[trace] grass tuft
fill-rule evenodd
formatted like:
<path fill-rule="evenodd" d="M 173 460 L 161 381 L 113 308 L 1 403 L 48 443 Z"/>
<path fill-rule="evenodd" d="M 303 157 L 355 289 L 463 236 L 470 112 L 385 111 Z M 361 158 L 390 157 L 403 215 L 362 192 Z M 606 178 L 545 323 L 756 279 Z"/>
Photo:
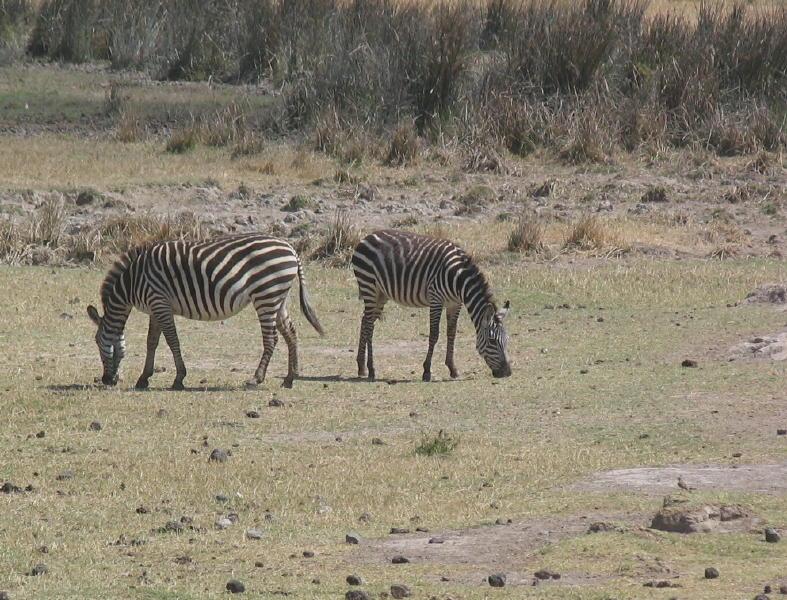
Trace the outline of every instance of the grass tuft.
<path fill-rule="evenodd" d="M 415 449 L 415 453 L 420 456 L 446 456 L 453 452 L 458 445 L 460 440 L 458 436 L 452 435 L 447 433 L 441 429 L 436 436 L 426 436 Z"/>
<path fill-rule="evenodd" d="M 543 252 L 545 248 L 544 243 L 544 237 L 545 229 L 543 224 L 539 222 L 537 216 L 533 215 L 523 214 L 519 218 L 513 229 L 509 234 L 507 247 L 510 252 L 518 252 L 528 254 L 537 254 Z"/>

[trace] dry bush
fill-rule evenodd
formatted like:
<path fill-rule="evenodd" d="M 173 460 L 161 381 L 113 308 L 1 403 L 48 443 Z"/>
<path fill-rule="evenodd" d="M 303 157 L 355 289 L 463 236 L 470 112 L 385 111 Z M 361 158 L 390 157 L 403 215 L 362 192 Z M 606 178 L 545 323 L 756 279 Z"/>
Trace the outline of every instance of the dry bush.
<path fill-rule="evenodd" d="M 254 131 L 246 131 L 236 139 L 231 152 L 231 158 L 236 159 L 241 157 L 254 155 L 262 152 L 264 148 L 264 142 Z M 272 172 L 268 174 L 273 174 Z"/>
<path fill-rule="evenodd" d="M 190 212 L 183 212 L 175 215 L 162 216 L 150 214 L 141 215 L 127 214 L 110 218 L 100 224 L 98 229 L 103 247 L 115 254 L 124 252 L 134 247 L 156 241 L 180 239 L 194 241 L 210 238 L 211 233 L 207 225 Z"/>
<path fill-rule="evenodd" d="M 166 146 L 166 151 L 175 154 L 183 154 L 192 151 L 196 146 L 200 138 L 201 133 L 199 124 L 194 121 L 187 125 L 174 130 L 167 141 Z"/>
<path fill-rule="evenodd" d="M 18 265 L 27 262 L 32 248 L 30 243 L 19 224 L 6 217 L 0 218 L 0 264 Z"/>
<path fill-rule="evenodd" d="M 560 158 L 570 164 L 599 163 L 606 163 L 614 150 L 615 125 L 603 111 L 601 102 L 596 105 L 590 104 L 580 107 L 569 115 L 558 127 L 563 141 L 558 153 Z"/>
<path fill-rule="evenodd" d="M 577 220 L 570 229 L 563 244 L 564 249 L 574 249 L 590 251 L 601 251 L 607 255 L 616 255 L 626 252 L 629 246 L 617 232 L 613 230 L 609 223 L 594 215 L 584 215 Z"/>
<path fill-rule="evenodd" d="M 401 123 L 394 131 L 390 141 L 385 162 L 386 164 L 394 166 L 404 166 L 412 164 L 416 162 L 419 151 L 419 142 L 416 130 L 412 121 L 407 120 Z"/>
<path fill-rule="evenodd" d="M 126 110 L 118 116 L 114 137 L 117 140 L 123 143 L 132 143 L 142 141 L 147 138 L 147 130 L 140 115 L 135 110 Z"/>
<path fill-rule="evenodd" d="M 200 141 L 209 146 L 225 146 L 248 137 L 252 134 L 247 131 L 246 118 L 243 109 L 236 103 L 232 103 L 224 108 L 216 111 L 212 115 L 201 118 L 200 133 Z"/>
<path fill-rule="evenodd" d="M 34 16 L 33 6 L 30 0 L 1 0 L 0 5 L 0 61 L 4 58 L 16 58 Z"/>
<path fill-rule="evenodd" d="M 718 111 L 709 120 L 706 125 L 708 131 L 703 134 L 707 147 L 713 150 L 720 156 L 737 156 L 751 153 L 757 151 L 758 143 L 756 137 L 746 121 L 745 116 Z"/>
<path fill-rule="evenodd" d="M 485 208 L 497 201 L 497 195 L 491 187 L 484 185 L 474 185 L 466 190 L 466 191 L 455 199 L 458 205 L 455 211 L 455 215 L 471 215 L 479 213 Z"/>
<path fill-rule="evenodd" d="M 31 244 L 42 245 L 57 248 L 63 235 L 65 229 L 67 213 L 66 212 L 64 199 L 61 197 L 55 197 L 47 200 L 34 212 L 30 221 L 28 238 Z"/>
<path fill-rule="evenodd" d="M 331 266 L 346 266 L 349 262 L 355 248 L 361 240 L 360 232 L 347 210 L 338 210 L 319 244 L 313 253 L 312 258 L 324 260 Z"/>
<path fill-rule="evenodd" d="M 493 147 L 489 145 L 481 144 L 483 145 L 475 145 L 467 151 L 463 165 L 463 170 L 470 173 L 491 173 L 506 174 L 510 170 L 505 160 L 499 152 Z"/>
<path fill-rule="evenodd" d="M 544 242 L 545 227 L 538 219 L 537 215 L 529 214 L 523 214 L 519 218 L 513 229 L 509 234 L 507 247 L 510 252 L 518 252 L 528 254 L 535 254 L 540 253 L 545 249 Z"/>

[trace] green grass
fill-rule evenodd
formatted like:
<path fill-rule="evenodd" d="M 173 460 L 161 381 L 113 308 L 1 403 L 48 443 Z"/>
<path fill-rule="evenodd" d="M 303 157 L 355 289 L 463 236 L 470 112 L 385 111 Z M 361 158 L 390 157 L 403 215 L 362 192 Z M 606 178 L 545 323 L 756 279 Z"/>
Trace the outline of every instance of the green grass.
<path fill-rule="evenodd" d="M 474 555 L 467 564 L 395 566 L 344 543 L 344 533 L 357 530 L 366 539 L 385 537 L 391 527 L 409 526 L 413 517 L 433 532 L 492 523 L 499 517 L 518 519 L 626 511 L 652 515 L 661 499 L 630 493 L 577 493 L 564 486 L 597 471 L 621 467 L 688 462 L 723 462 L 734 451 L 753 462 L 785 460 L 787 447 L 771 430 L 782 413 L 784 364 L 727 362 L 725 349 L 745 336 L 773 331 L 782 321 L 766 306 L 726 307 L 760 283 L 783 277 L 783 265 L 775 261 L 637 261 L 573 267 L 512 263 L 487 270 L 499 296 L 512 301 L 508 322 L 515 375 L 494 381 L 475 352 L 471 325 L 461 316 L 456 360 L 463 378 L 453 383 L 442 365 L 444 334 L 436 356 L 435 383 L 419 381 L 428 330 L 428 312 L 389 306 L 374 335 L 379 382 L 354 381 L 359 305 L 348 271 L 307 266 L 311 296 L 329 336 L 320 340 L 298 315 L 303 379 L 290 391 L 278 387 L 287 367 L 283 342 L 274 355 L 266 384 L 253 392 L 242 387 L 260 357 L 259 327 L 251 309 L 224 323 L 178 322 L 188 373 L 186 393 L 171 393 L 172 358 L 162 341 L 157 363 L 168 370 L 153 376 L 149 393 L 130 390 L 144 362 L 145 316 L 132 312 L 121 384 L 110 391 L 91 385 L 101 368 L 84 305 L 96 302 L 102 273 L 94 270 L 1 267 L 0 382 L 6 424 L 0 433 L 0 479 L 37 487 L 33 494 L 0 495 L 0 573 L 12 598 L 219 598 L 231 576 L 245 581 L 250 596 L 285 591 L 297 597 L 334 598 L 346 592 L 345 576 L 356 571 L 367 580 L 366 590 L 381 593 L 392 583 L 407 583 L 419 597 L 487 598 L 491 589 L 476 583 L 485 572 Z M 566 598 L 661 597 L 671 591 L 645 591 L 642 563 L 661 557 L 681 578 L 680 598 L 750 597 L 779 575 L 787 557 L 785 544 L 763 545 L 755 534 L 684 536 L 633 531 L 565 539 L 534 554 L 514 557 L 517 572 L 528 574 L 541 567 L 591 576 L 589 584 L 507 588 L 494 592 L 499 597 Z M 784 500 L 761 494 L 705 493 L 706 501 L 741 501 L 770 523 L 787 523 Z M 414 453 L 425 432 L 443 429 L 462 442 L 439 460 Z M 153 530 L 182 515 L 193 518 L 195 531 L 163 535 Z M 240 523 L 223 532 L 213 528 L 215 519 L 234 510 Z M 233 450 L 226 464 L 208 464 L 207 456 L 215 446 Z M 701 580 L 702 567 L 719 566 L 723 578 L 711 583 Z M 37 562 L 47 562 L 51 573 L 38 578 L 23 575 Z M 263 528 L 266 537 L 257 543 L 243 539 L 247 527 Z M 144 546 L 113 545 L 120 537 L 145 540 Z M 699 369 L 681 369 L 680 359 L 697 357 Z M 72 481 L 54 479 L 65 468 L 76 472 Z M 100 433 L 88 430 L 92 420 L 103 422 Z M 273 396 L 285 401 L 281 408 L 267 406 Z M 174 560 L 186 554 L 194 561 L 183 566 Z M 262 413 L 258 420 L 244 416 L 252 408 Z M 216 493 L 230 497 L 227 504 L 216 503 Z M 357 520 L 365 511 L 373 517 L 368 524 Z M 316 552 L 314 559 L 300 557 L 306 549 Z M 544 309 L 566 302 L 571 309 Z"/>

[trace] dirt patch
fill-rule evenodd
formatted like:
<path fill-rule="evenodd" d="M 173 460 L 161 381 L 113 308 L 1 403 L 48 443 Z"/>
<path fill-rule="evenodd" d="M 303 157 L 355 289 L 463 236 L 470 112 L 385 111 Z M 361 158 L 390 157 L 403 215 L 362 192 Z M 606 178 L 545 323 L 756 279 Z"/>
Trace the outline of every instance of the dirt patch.
<path fill-rule="evenodd" d="M 775 283 L 773 284 L 767 284 L 760 286 L 748 294 L 745 300 L 748 303 L 759 303 L 783 305 L 787 304 L 787 284 L 783 283 Z"/>
<path fill-rule="evenodd" d="M 663 531 L 679 533 L 704 533 L 713 532 L 722 533 L 751 531 L 761 520 L 754 516 L 744 507 L 737 505 L 726 505 L 722 506 L 710 505 L 704 505 L 699 507 L 670 506 L 662 509 L 654 517 L 651 523 L 651 528 Z"/>
<path fill-rule="evenodd" d="M 730 351 L 730 358 L 764 358 L 779 361 L 787 360 L 787 331 L 764 336 L 759 336 L 738 344 L 733 347 Z"/>
<path fill-rule="evenodd" d="M 747 465 L 734 466 L 724 465 L 683 465 L 664 467 L 621 469 L 598 473 L 573 485 L 573 489 L 604 493 L 612 489 L 626 489 L 648 494 L 659 495 L 680 491 L 678 484 L 679 477 L 696 490 L 744 491 L 756 493 L 783 494 L 787 493 L 787 462 L 779 464 Z"/>
<path fill-rule="evenodd" d="M 645 527 L 648 522 L 647 517 L 637 514 L 621 514 L 611 515 L 593 514 L 577 516 L 534 518 L 515 523 L 412 535 L 396 535 L 383 539 L 363 541 L 351 558 L 352 562 L 390 564 L 393 557 L 404 556 L 410 563 L 469 567 L 459 577 L 467 584 L 487 585 L 486 576 L 493 572 L 506 572 L 507 585 L 532 585 L 534 574 L 541 567 L 533 557 L 544 547 L 568 538 L 588 534 L 594 523 L 615 523 L 611 530 L 624 530 L 628 527 Z M 581 573 L 560 573 L 560 579 L 550 583 L 573 584 L 589 583 L 597 578 Z"/>

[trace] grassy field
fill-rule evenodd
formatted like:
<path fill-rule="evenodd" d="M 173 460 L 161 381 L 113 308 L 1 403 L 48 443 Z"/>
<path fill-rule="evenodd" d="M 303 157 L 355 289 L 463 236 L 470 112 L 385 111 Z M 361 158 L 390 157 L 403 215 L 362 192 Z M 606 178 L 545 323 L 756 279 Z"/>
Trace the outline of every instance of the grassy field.
<path fill-rule="evenodd" d="M 354 346 L 359 309 L 349 271 L 311 267 L 309 275 L 317 309 L 330 335 L 319 340 L 299 318 L 304 379 L 291 391 L 278 388 L 286 360 L 279 349 L 264 388 L 247 392 L 242 384 L 258 359 L 258 328 L 250 311 L 223 324 L 180 323 L 188 368 L 187 393 L 170 393 L 171 357 L 162 349 L 159 361 L 168 371 L 155 376 L 149 393 L 129 390 L 144 359 L 145 320 L 136 312 L 128 324 L 128 352 L 119 389 L 107 390 L 91 383 L 101 371 L 84 305 L 95 300 L 102 273 L 95 270 L 2 268 L 2 388 L 7 419 L 3 430 L 0 478 L 35 491 L 1 496 L 0 571 L 13 598 L 206 598 L 223 596 L 227 579 L 240 578 L 253 596 L 336 597 L 346 591 L 345 576 L 357 572 L 375 594 L 398 582 L 412 587 L 416 597 L 488 598 L 492 589 L 481 585 L 486 561 L 470 550 L 462 563 L 390 565 L 390 552 L 363 550 L 367 541 L 385 537 L 391 527 L 427 527 L 431 532 L 488 525 L 498 518 L 560 520 L 582 515 L 639 518 L 644 526 L 661 498 L 628 492 L 580 493 L 565 486 L 601 470 L 642 465 L 784 461 L 787 449 L 774 430 L 784 419 L 784 366 L 767 362 L 728 362 L 724 352 L 736 341 L 769 330 L 784 319 L 770 308 L 725 305 L 739 301 L 753 286 L 784 276 L 784 264 L 770 261 L 661 263 L 645 260 L 577 269 L 539 265 L 495 267 L 489 273 L 501 297 L 510 298 L 514 309 L 510 319 L 514 377 L 494 382 L 473 350 L 469 322 L 462 320 L 458 353 L 461 381 L 418 382 L 427 329 L 426 313 L 393 307 L 377 333 L 379 383 L 354 381 Z M 665 596 L 641 587 L 661 561 L 690 598 L 746 597 L 784 574 L 785 545 L 764 544 L 757 533 L 686 536 L 630 528 L 626 532 L 576 536 L 507 559 L 510 582 L 545 567 L 560 572 L 566 582 L 495 590 L 502 597 L 589 598 Z M 770 524 L 787 523 L 784 499 L 770 494 L 697 491 L 698 502 L 741 502 Z M 460 441 L 448 456 L 417 456 L 415 447 L 442 428 Z M 157 530 L 181 515 L 193 520 L 182 534 Z M 237 525 L 218 531 L 213 522 L 230 511 L 238 514 Z M 227 464 L 208 463 L 213 447 L 232 450 Z M 723 573 L 720 581 L 703 581 L 702 570 L 714 564 Z M 25 573 L 42 561 L 50 573 L 33 578 Z M 346 532 L 361 534 L 361 547 L 344 544 Z M 261 528 L 261 541 L 244 539 L 246 528 Z M 684 357 L 697 358 L 699 369 L 680 368 Z M 271 398 L 283 400 L 284 407 L 268 407 Z M 95 419 L 103 424 L 99 432 L 88 427 Z M 569 309 L 543 309 L 567 302 Z M 56 479 L 70 469 L 73 479 Z M 257 409 L 259 420 L 244 416 Z"/>

